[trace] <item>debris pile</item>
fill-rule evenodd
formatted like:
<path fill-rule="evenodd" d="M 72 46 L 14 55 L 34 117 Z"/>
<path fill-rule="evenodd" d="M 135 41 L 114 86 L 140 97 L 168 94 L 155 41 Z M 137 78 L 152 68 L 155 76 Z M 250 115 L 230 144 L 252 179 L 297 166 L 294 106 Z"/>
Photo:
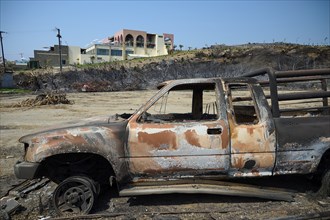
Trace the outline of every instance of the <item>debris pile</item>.
<path fill-rule="evenodd" d="M 48 219 L 55 215 L 54 211 L 51 204 L 51 200 L 52 194 L 56 186 L 57 185 L 46 178 L 39 178 L 41 179 L 26 180 L 18 184 L 12 186 L 12 188 L 8 190 L 5 196 L 0 198 L 0 219 L 8 220 L 13 219 Z"/>
<path fill-rule="evenodd" d="M 67 104 L 74 104 L 74 102 L 67 99 L 65 93 L 45 93 L 43 94 L 37 95 L 35 99 L 33 99 L 29 98 L 23 101 L 13 105 L 12 107 L 29 107 L 45 105 Z"/>
<path fill-rule="evenodd" d="M 112 91 L 111 87 L 110 82 L 106 80 L 101 81 L 93 80 L 95 81 L 84 82 L 80 83 L 76 82 L 72 84 L 72 86 L 76 91 L 89 92 L 99 92 Z"/>

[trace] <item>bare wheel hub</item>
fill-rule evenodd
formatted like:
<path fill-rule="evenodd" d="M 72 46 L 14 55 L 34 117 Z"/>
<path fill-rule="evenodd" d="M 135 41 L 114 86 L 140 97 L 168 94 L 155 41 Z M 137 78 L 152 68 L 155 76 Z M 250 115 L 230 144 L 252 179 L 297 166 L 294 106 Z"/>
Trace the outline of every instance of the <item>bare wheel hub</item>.
<path fill-rule="evenodd" d="M 67 190 L 64 195 L 66 203 L 71 206 L 75 206 L 78 205 L 78 207 L 80 203 L 85 200 L 85 198 L 84 193 L 82 189 L 78 187 L 74 187 Z"/>
<path fill-rule="evenodd" d="M 96 189 L 95 185 L 93 181 L 87 177 L 81 176 L 74 176 L 68 178 L 59 184 L 55 190 L 53 196 L 53 202 L 55 210 L 59 215 L 85 214 L 89 213 L 93 205 L 97 195 Z"/>

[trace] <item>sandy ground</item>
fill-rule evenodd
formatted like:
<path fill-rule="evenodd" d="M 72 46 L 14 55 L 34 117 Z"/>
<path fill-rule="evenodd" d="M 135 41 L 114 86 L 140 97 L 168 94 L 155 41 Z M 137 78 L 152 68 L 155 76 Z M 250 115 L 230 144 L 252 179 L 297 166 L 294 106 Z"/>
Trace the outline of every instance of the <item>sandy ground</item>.
<path fill-rule="evenodd" d="M 104 192 L 95 207 L 94 214 L 102 214 L 104 219 L 223 219 L 278 219 L 282 217 L 302 215 L 315 215 L 330 210 L 330 199 L 318 200 L 310 199 L 304 191 L 314 188 L 306 179 L 298 178 L 290 186 L 301 186 L 294 202 L 273 201 L 251 198 L 205 195 L 168 195 L 146 196 L 127 198 L 113 198 L 110 191 Z M 36 95 L 1 95 L 0 112 L 0 175 L 1 196 L 17 181 L 13 175 L 13 166 L 23 153 L 23 149 L 18 140 L 20 136 L 30 133 L 43 127 L 98 115 L 111 115 L 117 113 L 132 113 L 150 98 L 157 91 L 132 91 L 130 92 L 92 93 L 73 93 L 67 94 L 67 98 L 75 102 L 73 105 L 42 106 L 30 108 L 14 108 L 10 106 L 29 98 L 35 98 Z M 22 201 L 31 205 L 18 215 L 13 216 L 13 219 L 40 219 L 54 215 L 50 206 L 40 209 L 39 197 L 33 197 Z M 43 202 L 46 203 L 55 185 L 51 183 L 40 192 L 43 196 Z M 112 217 L 104 217 L 114 213 L 120 213 Z M 278 182 L 292 181 L 285 179 Z"/>

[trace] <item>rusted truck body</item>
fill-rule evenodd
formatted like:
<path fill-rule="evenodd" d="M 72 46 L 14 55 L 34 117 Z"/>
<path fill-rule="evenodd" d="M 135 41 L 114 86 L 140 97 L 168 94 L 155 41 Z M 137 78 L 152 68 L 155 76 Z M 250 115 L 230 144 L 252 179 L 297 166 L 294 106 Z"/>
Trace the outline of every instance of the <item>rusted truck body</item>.
<path fill-rule="evenodd" d="M 88 208 L 78 207 L 77 201 L 83 199 L 76 195 L 86 187 L 92 192 L 85 196 L 90 197 L 98 192 L 98 184 L 110 184 L 117 187 L 120 195 L 127 196 L 160 193 L 207 193 L 254 196 L 252 191 L 227 191 L 220 186 L 229 186 L 223 180 L 292 174 L 311 174 L 329 176 L 330 144 L 329 83 L 330 69 L 280 72 L 267 68 L 233 78 L 183 79 L 165 82 L 159 85 L 160 91 L 133 114 L 123 114 L 85 119 L 22 137 L 19 141 L 24 144 L 25 152 L 24 159 L 15 165 L 15 173 L 18 178 L 29 179 L 46 177 L 60 184 L 54 199 L 59 213 L 71 212 L 76 213 L 87 213 L 92 205 L 90 201 L 83 201 Z M 300 85 L 307 82 L 313 87 L 313 91 L 306 91 L 306 87 Z M 68 183 L 75 182 L 75 191 Z M 258 197 L 271 192 L 262 192 Z M 296 87 L 292 87 L 293 83 L 299 83 Z M 329 180 L 325 179 L 325 185 L 329 184 Z"/>

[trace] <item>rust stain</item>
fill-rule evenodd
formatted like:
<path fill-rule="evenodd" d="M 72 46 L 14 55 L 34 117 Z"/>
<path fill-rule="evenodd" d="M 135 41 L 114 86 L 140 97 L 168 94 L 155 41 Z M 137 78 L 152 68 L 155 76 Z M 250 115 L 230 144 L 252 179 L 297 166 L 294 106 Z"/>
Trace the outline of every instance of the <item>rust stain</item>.
<path fill-rule="evenodd" d="M 198 147 L 202 147 L 200 143 L 199 142 L 198 136 L 195 130 L 187 130 L 184 134 L 187 141 L 190 145 L 193 145 Z"/>
<path fill-rule="evenodd" d="M 234 161 L 233 167 L 238 168 L 242 168 L 244 165 L 244 160 L 242 156 L 238 156 L 234 157 L 233 163 Z"/>
<path fill-rule="evenodd" d="M 138 139 L 139 143 L 146 143 L 151 146 L 155 148 L 160 148 L 162 144 L 163 145 L 167 145 L 168 149 L 177 149 L 177 144 L 176 135 L 174 132 L 170 131 L 163 131 L 161 132 L 150 134 L 146 132 L 139 132 L 138 135 Z"/>
<path fill-rule="evenodd" d="M 85 144 L 86 144 L 86 142 L 83 137 L 79 136 L 63 135 L 63 133 L 60 134 L 62 135 L 51 136 L 47 136 L 35 138 L 34 141 L 40 145 L 40 147 L 29 147 L 27 152 L 26 154 L 26 158 L 28 161 L 37 160 L 42 156 L 38 154 L 44 154 L 45 152 L 48 154 L 52 153 L 55 154 L 59 153 L 60 150 L 58 148 L 65 145 L 70 146 L 81 146 Z M 67 148 L 67 152 L 69 152 L 71 148 Z"/>
<path fill-rule="evenodd" d="M 247 131 L 249 135 L 253 135 L 255 129 L 251 127 L 247 127 Z"/>
<path fill-rule="evenodd" d="M 251 169 L 253 170 L 251 171 L 254 177 L 255 176 L 260 176 L 260 173 L 258 169 L 254 168 L 255 169 Z"/>
<path fill-rule="evenodd" d="M 163 169 L 155 162 L 151 159 L 147 158 L 131 158 L 130 161 L 130 168 L 132 173 L 139 173 L 144 174 L 148 173 L 151 174 L 159 172 L 159 171 Z"/>
<path fill-rule="evenodd" d="M 268 147 L 269 149 L 268 139 L 265 139 L 265 135 L 266 129 L 261 126 L 249 126 L 241 125 L 235 127 L 232 132 L 232 148 L 233 148 L 242 153 L 243 152 L 254 152 L 265 151 Z"/>
<path fill-rule="evenodd" d="M 233 154 L 232 157 L 232 166 L 235 168 L 239 169 L 243 168 L 247 160 L 254 160 L 256 163 L 252 169 L 251 172 L 255 174 L 255 173 L 260 171 L 258 170 L 261 168 L 269 169 L 267 168 L 272 168 L 274 165 L 275 159 L 273 154 L 271 153 L 251 153 L 247 158 L 245 154 Z"/>
<path fill-rule="evenodd" d="M 238 135 L 238 134 L 239 133 L 234 131 L 236 130 L 232 131 L 231 138 L 233 140 L 237 139 Z"/>
<path fill-rule="evenodd" d="M 221 120 L 220 123 L 220 124 L 222 128 L 221 141 L 221 145 L 222 149 L 226 149 L 227 148 L 229 144 L 229 140 L 230 138 L 229 133 L 227 127 L 228 127 L 225 122 Z"/>
<path fill-rule="evenodd" d="M 221 141 L 221 148 L 224 149 L 228 148 L 230 138 L 228 128 L 228 126 L 224 120 L 220 120 L 213 123 L 207 124 L 205 125 L 209 128 L 214 128 L 219 126 L 220 125 L 221 130 L 222 128 Z"/>
<path fill-rule="evenodd" d="M 262 168 L 273 167 L 274 165 L 275 160 L 275 156 L 272 154 L 267 154 L 263 155 L 260 155 L 260 157 L 257 157 L 257 163 L 258 167 Z"/>

